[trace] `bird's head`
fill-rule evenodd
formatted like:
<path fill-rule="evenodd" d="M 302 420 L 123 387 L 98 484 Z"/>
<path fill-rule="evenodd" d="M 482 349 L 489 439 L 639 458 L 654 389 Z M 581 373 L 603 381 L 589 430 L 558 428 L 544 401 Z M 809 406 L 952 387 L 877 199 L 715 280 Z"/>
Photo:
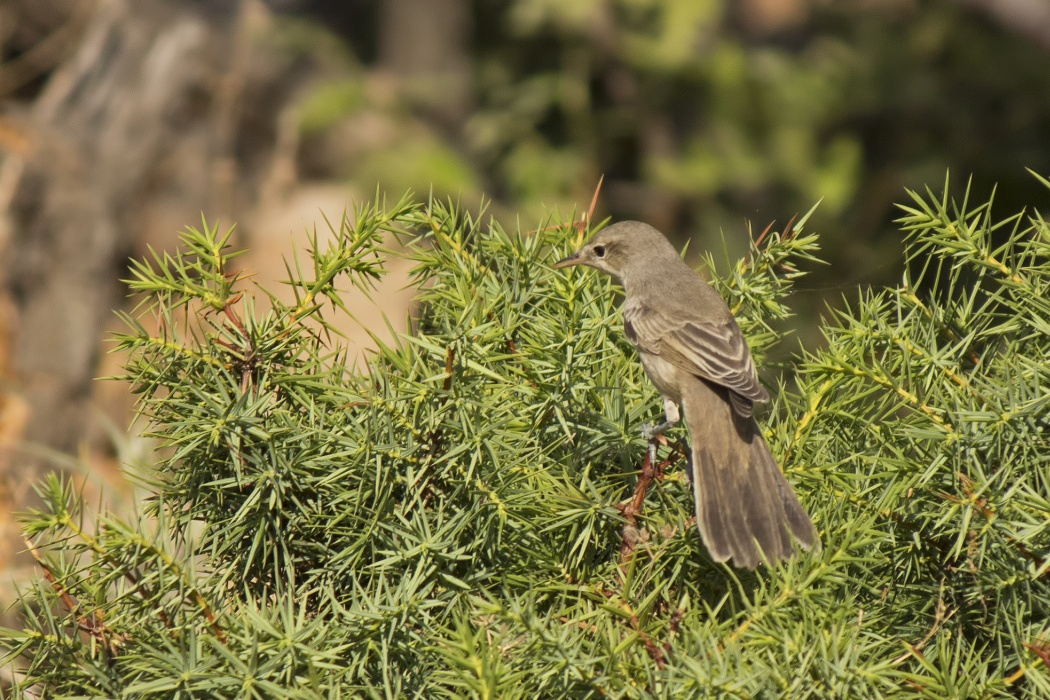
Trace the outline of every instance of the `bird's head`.
<path fill-rule="evenodd" d="M 585 265 L 605 272 L 622 281 L 632 270 L 646 264 L 665 259 L 678 260 L 678 254 L 665 236 L 656 229 L 644 223 L 635 221 L 625 221 L 612 225 L 596 234 L 573 254 L 554 263 L 553 268 L 558 269 L 578 265 Z"/>

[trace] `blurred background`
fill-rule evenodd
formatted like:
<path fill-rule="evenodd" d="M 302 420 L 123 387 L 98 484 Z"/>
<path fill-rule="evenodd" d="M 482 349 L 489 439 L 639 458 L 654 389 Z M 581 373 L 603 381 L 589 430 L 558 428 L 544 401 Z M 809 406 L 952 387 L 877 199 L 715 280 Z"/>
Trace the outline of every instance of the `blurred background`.
<path fill-rule="evenodd" d="M 639 218 L 728 260 L 743 254 L 750 234 L 820 204 L 808 227 L 821 233 L 827 267 L 817 269 L 796 301 L 800 343 L 819 343 L 813 329 L 820 313 L 860 285 L 895 282 L 902 269 L 894 203 L 906 201 L 905 188 L 940 187 L 949 168 L 958 192 L 971 176 L 980 199 L 997 183 L 999 212 L 1048 199 L 1026 167 L 1050 175 L 1050 2 L 1040 0 L 0 0 L 0 496 L 0 559 L 8 568 L 5 581 L 35 574 L 11 514 L 33 504 L 32 485 L 45 470 L 65 470 L 81 483 L 88 498 L 131 499 L 117 463 L 149 454 L 131 429 L 132 402 L 125 385 L 93 378 L 120 373 L 120 358 L 108 352 L 106 335 L 121 328 L 112 311 L 130 306 L 122 282 L 128 257 L 174 248 L 177 231 L 204 218 L 237 227 L 237 246 L 252 250 L 242 261 L 268 287 L 285 273 L 280 257 L 302 243 L 305 231 L 382 189 L 396 199 L 406 190 L 452 197 L 475 209 L 488 197 L 490 214 L 511 228 L 536 229 L 552 211 L 563 217 L 586 209 L 600 177 L 605 175 L 596 217 Z M 361 302 L 361 321 L 378 328 L 383 311 L 402 329 L 411 303 L 404 269 L 397 265 L 374 296 L 380 309 Z M 357 348 L 367 344 L 347 325 Z"/>

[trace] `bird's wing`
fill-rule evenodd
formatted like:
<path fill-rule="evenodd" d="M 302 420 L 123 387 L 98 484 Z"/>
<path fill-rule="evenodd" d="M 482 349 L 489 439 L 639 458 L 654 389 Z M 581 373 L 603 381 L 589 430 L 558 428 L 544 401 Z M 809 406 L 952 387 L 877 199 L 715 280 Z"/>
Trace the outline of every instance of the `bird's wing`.
<path fill-rule="evenodd" d="M 751 413 L 751 403 L 768 401 L 769 395 L 759 382 L 755 366 L 745 340 L 737 324 L 731 318 L 721 323 L 707 323 L 688 318 L 672 319 L 642 302 L 631 300 L 624 307 L 625 332 L 630 340 L 642 350 L 659 356 L 679 367 L 730 390 L 730 397 L 737 412 L 745 416 Z"/>

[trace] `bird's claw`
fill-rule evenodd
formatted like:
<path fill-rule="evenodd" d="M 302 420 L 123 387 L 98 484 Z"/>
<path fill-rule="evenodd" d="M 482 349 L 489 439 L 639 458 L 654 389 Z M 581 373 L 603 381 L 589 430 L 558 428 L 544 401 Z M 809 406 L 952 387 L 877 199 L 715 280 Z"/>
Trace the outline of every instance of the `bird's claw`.
<path fill-rule="evenodd" d="M 644 424 L 641 429 L 641 435 L 646 441 L 651 442 L 659 438 L 662 434 L 671 425 L 666 421 L 659 424 L 647 423 Z"/>

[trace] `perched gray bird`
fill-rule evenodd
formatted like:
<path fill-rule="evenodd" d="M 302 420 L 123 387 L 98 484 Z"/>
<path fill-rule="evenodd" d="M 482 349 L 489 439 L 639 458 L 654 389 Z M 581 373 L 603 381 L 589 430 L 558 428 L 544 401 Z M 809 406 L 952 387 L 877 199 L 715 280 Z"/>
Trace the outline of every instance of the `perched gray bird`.
<path fill-rule="evenodd" d="M 816 530 L 776 463 L 752 415 L 753 403 L 769 401 L 768 392 L 761 386 L 746 342 L 725 301 L 681 259 L 678 253 L 661 232 L 642 222 L 624 221 L 602 230 L 572 255 L 555 263 L 555 269 L 583 264 L 608 273 L 621 282 L 626 296 L 623 308 L 625 335 L 637 347 L 644 370 L 663 396 L 666 421 L 654 430 L 659 431 L 678 422 L 680 405 L 691 436 L 692 481 L 697 522 L 702 539 L 714 560 L 753 570 L 765 557 L 772 565 L 793 557 L 792 535 L 806 549 L 820 545 Z"/>

